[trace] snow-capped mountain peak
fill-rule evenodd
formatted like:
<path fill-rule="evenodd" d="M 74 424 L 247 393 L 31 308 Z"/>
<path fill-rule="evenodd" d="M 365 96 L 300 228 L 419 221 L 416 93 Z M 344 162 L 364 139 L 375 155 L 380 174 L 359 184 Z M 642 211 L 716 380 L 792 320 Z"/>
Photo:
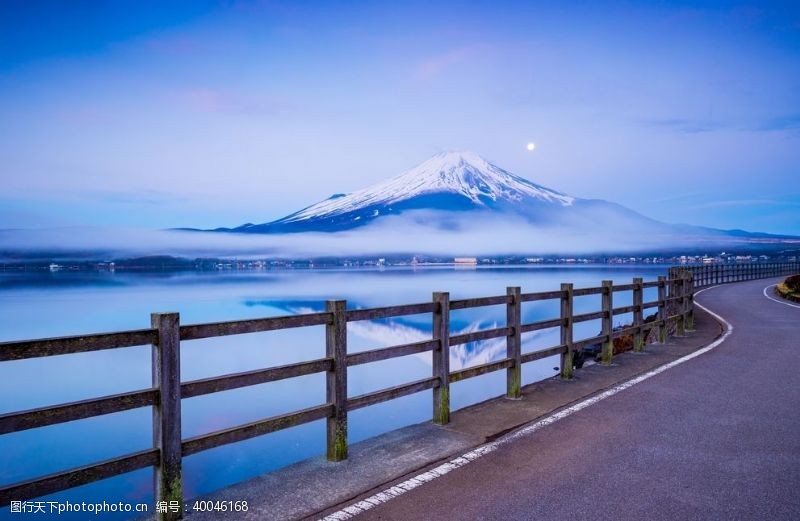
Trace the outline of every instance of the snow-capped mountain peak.
<path fill-rule="evenodd" d="M 574 204 L 574 198 L 539 185 L 504 170 L 487 161 L 477 154 L 469 151 L 450 151 L 437 154 L 416 167 L 388 180 L 346 195 L 338 194 L 275 222 L 284 224 L 318 218 L 328 218 L 376 206 L 388 208 L 420 196 L 448 195 L 460 196 L 476 207 L 488 207 L 506 203 L 518 203 L 531 200 L 565 206 Z M 381 213 L 381 208 L 374 208 L 376 212 Z"/>

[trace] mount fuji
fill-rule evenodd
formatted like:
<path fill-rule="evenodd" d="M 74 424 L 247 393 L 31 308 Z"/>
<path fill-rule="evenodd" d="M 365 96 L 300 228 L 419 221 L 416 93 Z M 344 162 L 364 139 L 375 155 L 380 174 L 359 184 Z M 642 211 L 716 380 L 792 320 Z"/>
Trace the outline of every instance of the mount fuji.
<path fill-rule="evenodd" d="M 600 200 L 580 199 L 537 184 L 494 165 L 473 152 L 458 151 L 437 154 L 416 167 L 388 180 L 349 194 L 338 194 L 277 220 L 261 224 L 247 224 L 234 228 L 221 228 L 216 230 L 244 233 L 336 232 L 365 226 L 392 215 L 423 213 L 430 220 L 430 212 L 440 213 L 441 220 L 432 225 L 446 228 L 454 222 L 452 217 L 481 216 L 503 214 L 520 218 L 537 225 L 552 225 L 577 224 L 602 213 L 605 219 L 613 219 L 617 225 L 653 227 L 660 224 L 620 205 Z"/>
<path fill-rule="evenodd" d="M 633 238 L 661 239 L 679 243 L 712 238 L 723 241 L 779 240 L 791 237 L 734 230 L 723 230 L 683 224 L 668 224 L 654 220 L 618 204 L 602 200 L 577 198 L 543 186 L 509 172 L 470 151 L 451 151 L 435 155 L 414 168 L 388 180 L 348 194 L 338 194 L 277 220 L 260 224 L 249 223 L 235 228 L 218 228 L 212 231 L 254 234 L 284 234 L 304 232 L 340 232 L 395 221 L 401 216 L 407 219 L 403 222 L 434 229 L 468 231 L 476 224 L 485 224 L 490 220 L 510 218 L 511 222 L 570 236 L 590 236 L 624 233 Z"/>

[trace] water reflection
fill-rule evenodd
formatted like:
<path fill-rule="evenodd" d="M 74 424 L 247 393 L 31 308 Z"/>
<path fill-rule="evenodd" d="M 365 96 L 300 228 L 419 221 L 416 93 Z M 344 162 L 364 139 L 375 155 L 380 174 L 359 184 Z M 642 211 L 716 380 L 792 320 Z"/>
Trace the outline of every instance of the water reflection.
<path fill-rule="evenodd" d="M 400 345 L 424 341 L 432 339 L 432 327 L 430 323 L 430 314 L 422 314 L 413 319 L 405 316 L 381 319 L 348 322 L 348 337 L 356 336 L 361 342 L 368 341 L 370 349 Z M 506 356 L 506 337 L 470 342 L 450 346 L 450 367 L 453 371 L 502 359 Z M 452 314 L 460 318 L 451 319 L 451 336 L 506 326 L 505 321 L 491 320 L 474 315 L 505 313 L 505 308 L 498 312 L 499 306 L 489 306 L 484 308 L 469 310 L 471 316 L 466 316 L 467 310 L 458 310 Z M 259 301 L 249 300 L 244 303 L 249 307 L 258 306 L 281 310 L 285 314 L 314 313 L 324 311 L 324 305 L 317 301 L 277 300 L 267 300 Z M 522 345 L 524 351 L 530 351 L 537 344 L 536 340 L 548 334 L 537 331 L 525 335 Z M 428 353 L 411 354 L 431 366 L 431 358 Z M 348 309 L 361 309 L 365 307 L 358 302 L 349 301 Z M 364 349 L 349 349 L 348 352 L 358 352 Z M 427 324 L 420 317 L 427 318 Z"/>

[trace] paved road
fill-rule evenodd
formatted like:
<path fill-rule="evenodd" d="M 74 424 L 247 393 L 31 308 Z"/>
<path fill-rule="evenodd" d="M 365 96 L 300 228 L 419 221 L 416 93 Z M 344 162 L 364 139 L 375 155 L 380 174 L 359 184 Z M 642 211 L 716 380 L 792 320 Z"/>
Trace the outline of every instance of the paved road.
<path fill-rule="evenodd" d="M 800 342 L 800 309 L 767 299 L 761 290 L 776 280 L 765 279 L 712 288 L 697 296 L 697 301 L 727 319 L 735 327 L 731 335 L 715 349 L 649 379 L 518 440 L 502 446 L 498 450 L 358 516 L 359 519 L 413 520 L 420 519 L 497 519 L 508 520 L 543 519 L 641 520 L 730 519 L 755 520 L 800 519 L 800 359 L 797 352 Z"/>

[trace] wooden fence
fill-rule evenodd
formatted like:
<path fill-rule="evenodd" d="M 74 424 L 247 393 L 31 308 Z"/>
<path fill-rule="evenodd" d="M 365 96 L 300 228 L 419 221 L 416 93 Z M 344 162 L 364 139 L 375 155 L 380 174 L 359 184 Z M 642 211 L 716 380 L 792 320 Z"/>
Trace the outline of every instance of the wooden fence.
<path fill-rule="evenodd" d="M 680 273 L 690 273 L 693 279 L 695 289 L 725 283 L 790 275 L 800 273 L 800 262 L 791 262 L 789 263 L 735 263 L 700 265 L 683 266 L 670 268 L 669 274 L 670 278 L 680 277 Z"/>
<path fill-rule="evenodd" d="M 178 313 L 152 313 L 151 328 L 111 333 L 0 343 L 0 362 L 152 344 L 152 388 L 0 415 L 0 435 L 144 407 L 153 408 L 153 448 L 22 482 L 0 487 L 0 506 L 45 495 L 147 467 L 154 467 L 155 501 L 182 501 L 182 458 L 205 450 L 321 419 L 327 421 L 327 458 L 333 462 L 348 458 L 347 423 L 349 411 L 430 389 L 434 423 L 447 424 L 450 417 L 450 383 L 497 371 L 507 371 L 506 397 L 521 397 L 521 369 L 525 363 L 560 354 L 560 371 L 563 378 L 573 377 L 573 353 L 589 345 L 602 344 L 602 363 L 611 364 L 614 337 L 634 335 L 634 349 L 643 350 L 647 331 L 658 327 L 658 337 L 663 343 L 671 329 L 679 335 L 691 328 L 693 312 L 693 281 L 709 282 L 708 272 L 685 267 L 670 270 L 671 277 L 647 282 L 635 277 L 631 284 L 616 285 L 604 280 L 601 287 L 573 288 L 573 284 L 562 284 L 560 290 L 524 294 L 519 287 L 509 287 L 504 295 L 450 301 L 448 292 L 435 292 L 431 302 L 365 309 L 347 309 L 345 300 L 327 300 L 325 312 L 181 326 Z M 326 357 L 304 362 L 184 382 L 180 378 L 180 342 L 206 338 L 323 325 L 326 329 Z M 312 407 L 185 439 L 181 435 L 181 399 L 322 372 L 326 374 L 326 402 Z M 353 353 L 347 351 L 347 323 L 429 313 L 432 317 L 432 336 L 429 340 Z M 432 374 L 427 378 L 357 396 L 347 397 L 347 367 L 425 352 L 432 352 Z M 506 338 L 506 358 L 454 371 L 449 368 L 450 346 L 495 338 Z M 498 305 L 506 306 L 508 320 L 504 327 L 451 335 L 449 322 L 451 311 Z M 547 320 L 522 324 L 522 303 L 547 300 L 560 300 L 560 316 Z M 556 327 L 560 328 L 560 344 L 545 349 L 522 353 L 521 334 Z M 574 315 L 573 298 L 588 295 L 601 295 L 601 310 Z M 601 335 L 574 340 L 574 323 L 601 319 Z M 767 265 L 747 272 L 752 276 L 772 276 L 789 268 Z M 614 330 L 613 316 L 633 313 L 633 325 Z M 614 293 L 631 291 L 633 305 L 614 307 Z M 658 299 L 643 303 L 645 288 L 657 288 Z M 645 309 L 657 309 L 656 321 L 643 321 Z M 162 513 L 163 519 L 179 519 L 181 513 Z M 732 271 L 724 271 L 728 280 Z"/>

